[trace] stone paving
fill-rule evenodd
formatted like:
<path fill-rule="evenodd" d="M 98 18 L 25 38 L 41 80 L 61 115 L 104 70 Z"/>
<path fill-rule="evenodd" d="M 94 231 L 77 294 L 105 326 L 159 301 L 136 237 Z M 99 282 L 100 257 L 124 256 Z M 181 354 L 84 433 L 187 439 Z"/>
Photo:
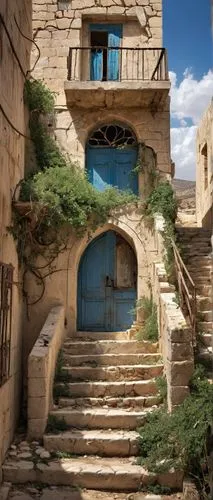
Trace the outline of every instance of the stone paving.
<path fill-rule="evenodd" d="M 7 496 L 1 498 L 1 489 L 0 492 L 0 500 L 179 500 L 183 499 L 182 493 L 169 496 L 157 495 L 150 493 L 144 493 L 140 492 L 134 493 L 112 493 L 99 491 L 74 489 L 69 487 L 58 488 L 58 487 L 43 488 L 36 487 L 32 484 L 26 485 L 24 488 L 20 486 L 12 487 L 9 483 L 4 486 Z"/>

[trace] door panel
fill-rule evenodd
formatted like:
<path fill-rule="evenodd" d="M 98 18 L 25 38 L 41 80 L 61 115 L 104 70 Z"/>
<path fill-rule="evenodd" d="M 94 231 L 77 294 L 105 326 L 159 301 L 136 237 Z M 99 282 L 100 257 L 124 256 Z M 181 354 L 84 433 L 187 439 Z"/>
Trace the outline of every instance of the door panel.
<path fill-rule="evenodd" d="M 104 191 L 111 183 L 111 175 L 112 159 L 111 148 L 87 148 L 87 168 L 89 177 L 89 181 L 100 191 Z"/>
<path fill-rule="evenodd" d="M 78 284 L 78 329 L 86 331 L 112 331 L 125 330 L 131 326 L 134 317 L 129 312 L 134 308 L 136 297 L 136 288 L 120 288 L 116 287 L 116 250 L 117 240 L 121 241 L 121 237 L 117 236 L 114 231 L 107 231 L 88 246 L 84 254 L 79 267 Z"/>
<path fill-rule="evenodd" d="M 136 165 L 137 159 L 137 148 L 119 150 L 115 148 L 103 148 L 87 147 L 87 169 L 90 182 L 100 191 L 104 191 L 107 187 L 112 186 L 117 187 L 121 190 L 130 190 L 137 195 L 138 192 L 138 175 L 132 171 Z"/>
<path fill-rule="evenodd" d="M 124 150 L 115 149 L 113 157 L 114 162 L 113 167 L 113 185 L 118 187 L 121 190 L 126 190 L 124 189 L 130 190 L 136 194 L 138 193 L 138 177 L 136 173 L 132 172 L 136 165 L 137 161 L 137 151 L 136 147 L 131 149 L 122 149 Z"/>

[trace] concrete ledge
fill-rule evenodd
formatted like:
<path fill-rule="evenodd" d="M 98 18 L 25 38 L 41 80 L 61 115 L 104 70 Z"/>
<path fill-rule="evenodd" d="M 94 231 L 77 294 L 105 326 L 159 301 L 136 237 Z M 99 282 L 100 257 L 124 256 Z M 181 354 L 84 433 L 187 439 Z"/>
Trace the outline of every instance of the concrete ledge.
<path fill-rule="evenodd" d="M 63 341 L 65 332 L 64 327 L 65 312 L 63 306 L 57 306 L 52 308 L 36 342 L 28 358 L 28 435 L 30 439 L 39 439 L 43 436 L 47 421 L 49 411 L 52 407 L 52 393 L 55 370 L 56 363 L 59 351 Z"/>

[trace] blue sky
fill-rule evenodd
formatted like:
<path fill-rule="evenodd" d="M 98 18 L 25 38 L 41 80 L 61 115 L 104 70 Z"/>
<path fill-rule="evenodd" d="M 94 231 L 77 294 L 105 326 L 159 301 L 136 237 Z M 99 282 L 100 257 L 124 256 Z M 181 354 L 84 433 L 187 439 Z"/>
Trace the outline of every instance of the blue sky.
<path fill-rule="evenodd" d="M 176 177 L 190 179 L 195 178 L 195 139 L 197 126 L 213 94 L 213 60 L 211 26 L 211 0 L 163 0 L 164 10 L 164 46 L 168 49 L 169 67 L 171 74 L 172 85 L 171 100 L 171 121 L 172 155 L 176 164 Z"/>

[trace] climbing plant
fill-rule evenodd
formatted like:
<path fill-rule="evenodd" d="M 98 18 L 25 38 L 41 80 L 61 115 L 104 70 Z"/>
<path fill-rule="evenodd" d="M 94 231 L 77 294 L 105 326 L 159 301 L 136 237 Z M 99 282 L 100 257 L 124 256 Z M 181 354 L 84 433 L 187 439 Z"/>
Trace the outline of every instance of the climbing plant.
<path fill-rule="evenodd" d="M 154 188 L 146 200 L 143 206 L 143 213 L 146 218 L 153 223 L 155 214 L 161 214 L 163 217 L 165 222 L 164 226 L 164 230 L 162 233 L 163 238 L 166 252 L 165 259 L 165 266 L 167 273 L 168 277 L 172 280 L 174 279 L 174 270 L 173 266 L 174 262 L 173 249 L 172 250 L 171 238 L 176 242 L 176 238 L 175 221 L 177 216 L 178 204 L 176 197 L 170 182 L 168 181 L 162 181 Z"/>
<path fill-rule="evenodd" d="M 21 184 L 19 200 L 23 202 L 30 202 L 25 214 L 20 215 L 15 202 L 13 206 L 14 210 L 12 233 L 17 242 L 18 253 L 21 263 L 25 263 L 25 273 L 30 270 L 42 285 L 44 291 L 44 281 L 45 277 L 56 270 L 54 266 L 54 260 L 67 246 L 71 227 L 77 237 L 94 230 L 106 222 L 112 210 L 137 201 L 137 197 L 130 192 L 120 191 L 115 188 L 108 188 L 102 193 L 98 192 L 89 182 L 85 173 L 83 173 L 77 164 L 73 163 L 62 153 L 54 139 L 47 131 L 45 124 L 44 115 L 48 113 L 54 114 L 54 95 L 41 81 L 29 80 L 25 83 L 24 97 L 30 112 L 29 127 L 34 145 L 37 167 Z M 37 259 L 40 255 L 45 261 L 38 267 Z"/>

